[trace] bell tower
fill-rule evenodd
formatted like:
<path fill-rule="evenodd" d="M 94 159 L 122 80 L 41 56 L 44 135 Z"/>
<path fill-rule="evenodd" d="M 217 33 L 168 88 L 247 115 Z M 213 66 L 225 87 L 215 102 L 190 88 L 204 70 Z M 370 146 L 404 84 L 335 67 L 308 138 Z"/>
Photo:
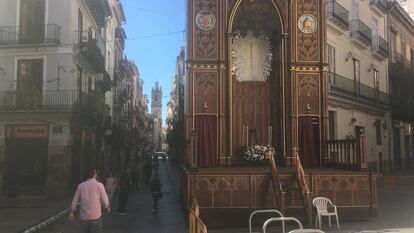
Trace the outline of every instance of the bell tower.
<path fill-rule="evenodd" d="M 162 89 L 159 85 L 158 81 L 157 81 L 152 89 L 151 98 L 151 108 L 152 114 L 154 118 L 154 144 L 156 149 L 159 150 L 161 149 L 161 145 L 162 121 Z"/>

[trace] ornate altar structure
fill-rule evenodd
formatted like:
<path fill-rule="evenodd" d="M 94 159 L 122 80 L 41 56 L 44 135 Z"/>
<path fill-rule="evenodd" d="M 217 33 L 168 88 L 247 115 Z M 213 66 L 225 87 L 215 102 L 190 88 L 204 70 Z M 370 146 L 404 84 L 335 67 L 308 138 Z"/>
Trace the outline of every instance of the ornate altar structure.
<path fill-rule="evenodd" d="M 185 159 L 188 170 L 184 170 L 183 188 L 184 204 L 188 203 L 191 195 L 197 196 L 202 214 L 216 216 L 234 210 L 248 210 L 274 206 L 279 207 L 277 201 L 269 201 L 267 196 L 268 190 L 272 183 L 270 167 L 240 167 L 240 156 L 246 146 L 251 144 L 270 145 L 275 149 L 275 159 L 278 166 L 289 167 L 281 170 L 277 176 L 278 182 L 285 184 L 297 178 L 291 175 L 296 163 L 295 151 L 299 151 L 297 158 L 305 169 L 302 178 L 308 187 L 308 191 L 316 195 L 325 194 L 341 206 L 375 209 L 377 205 L 376 200 L 376 177 L 363 172 L 324 171 L 325 159 L 328 153 L 326 143 L 328 130 L 327 99 L 326 5 L 326 0 L 188 0 L 187 29 L 187 54 L 186 128 L 187 148 Z M 305 193 L 302 192 L 302 204 L 292 202 L 283 204 L 288 208 L 306 208 Z M 301 190 L 287 192 L 291 188 L 281 184 L 288 196 L 300 195 Z M 216 221 L 207 221 L 209 225 Z"/>

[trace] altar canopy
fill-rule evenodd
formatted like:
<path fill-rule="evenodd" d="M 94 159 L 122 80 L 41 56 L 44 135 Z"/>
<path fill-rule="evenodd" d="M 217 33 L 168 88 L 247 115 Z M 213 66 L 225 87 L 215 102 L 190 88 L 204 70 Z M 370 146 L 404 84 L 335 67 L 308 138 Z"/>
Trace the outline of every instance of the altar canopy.
<path fill-rule="evenodd" d="M 256 0 L 254 1 L 241 1 L 241 2 L 235 13 L 230 41 L 231 57 L 231 75 L 232 73 L 230 96 L 232 98 L 231 105 L 232 118 L 231 122 L 232 138 L 232 156 L 239 157 L 243 152 L 247 144 L 267 145 L 268 144 L 276 148 L 280 148 L 281 130 L 281 118 L 282 98 L 280 74 L 281 61 L 281 37 L 282 31 L 280 19 L 275 7 L 271 1 L 263 0 Z"/>
<path fill-rule="evenodd" d="M 272 49 L 270 39 L 264 33 L 258 36 L 254 35 L 252 30 L 248 30 L 246 35 L 243 36 L 240 32 L 236 32 L 236 33 L 233 39 L 232 62 L 232 69 L 234 77 L 240 82 L 245 81 L 265 81 L 269 77 L 271 70 L 271 64 L 273 56 L 272 53 Z"/>
<path fill-rule="evenodd" d="M 197 156 L 197 167 L 202 168 L 212 167 L 216 167 L 217 161 L 216 154 L 216 117 L 209 115 L 200 115 L 195 117 L 196 144 Z"/>

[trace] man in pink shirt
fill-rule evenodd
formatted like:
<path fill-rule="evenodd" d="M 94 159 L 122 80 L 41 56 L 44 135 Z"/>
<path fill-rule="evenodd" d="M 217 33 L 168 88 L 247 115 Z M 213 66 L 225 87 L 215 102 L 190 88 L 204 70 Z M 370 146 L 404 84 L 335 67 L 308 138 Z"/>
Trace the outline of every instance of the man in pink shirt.
<path fill-rule="evenodd" d="M 89 179 L 78 186 L 72 202 L 71 209 L 69 216 L 69 220 L 74 220 L 74 213 L 79 203 L 79 216 L 84 233 L 100 233 L 102 230 L 102 221 L 101 217 L 102 213 L 102 205 L 110 213 L 110 206 L 109 202 L 108 197 L 105 190 L 104 185 L 96 180 L 97 174 L 95 170 L 91 170 L 89 174 Z"/>

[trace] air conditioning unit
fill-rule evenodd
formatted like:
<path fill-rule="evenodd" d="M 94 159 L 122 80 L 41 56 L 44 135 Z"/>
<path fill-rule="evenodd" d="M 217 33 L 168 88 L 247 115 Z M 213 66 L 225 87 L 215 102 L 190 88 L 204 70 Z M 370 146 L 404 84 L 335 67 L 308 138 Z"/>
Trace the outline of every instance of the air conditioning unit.
<path fill-rule="evenodd" d="M 412 128 L 412 124 L 407 122 L 404 122 L 403 126 L 404 130 L 404 131 L 405 136 L 411 136 L 412 134 L 412 130 L 413 132 Z"/>

